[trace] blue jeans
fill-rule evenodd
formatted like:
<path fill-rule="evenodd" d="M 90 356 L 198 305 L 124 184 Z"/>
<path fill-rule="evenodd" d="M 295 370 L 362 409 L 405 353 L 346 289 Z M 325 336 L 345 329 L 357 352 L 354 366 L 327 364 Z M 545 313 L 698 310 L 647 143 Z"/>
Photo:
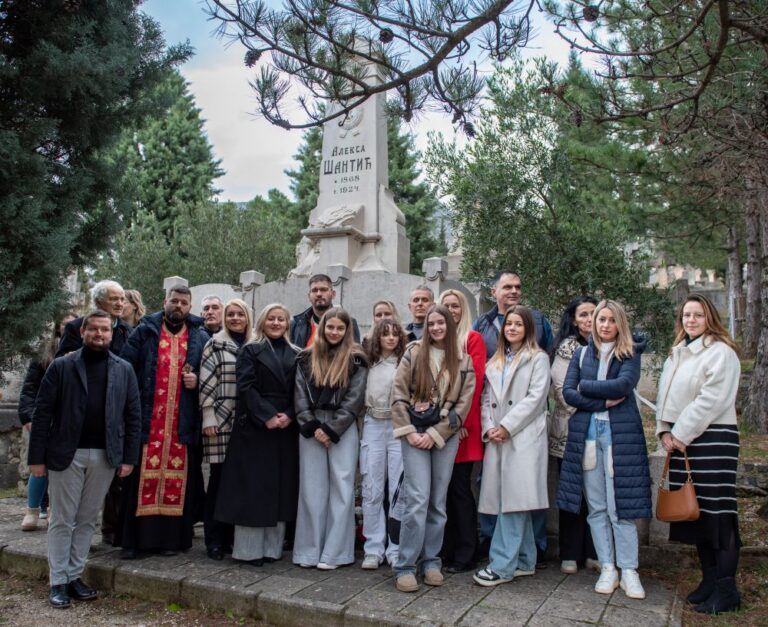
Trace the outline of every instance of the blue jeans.
<path fill-rule="evenodd" d="M 534 510 L 530 512 L 536 547 L 541 554 L 545 553 L 547 546 L 546 509 Z M 492 514 L 481 514 L 479 516 L 480 537 L 492 539 L 494 535 L 494 530 L 497 520 L 497 516 Z"/>
<path fill-rule="evenodd" d="M 615 564 L 621 569 L 636 569 L 638 565 L 638 536 L 634 520 L 622 520 L 617 517 L 614 491 L 612 445 L 610 422 L 603 420 L 593 420 L 587 435 L 588 440 L 594 434 L 596 442 L 596 455 L 597 463 L 594 469 L 584 471 L 584 490 L 589 510 L 588 519 L 597 556 L 601 564 Z"/>
<path fill-rule="evenodd" d="M 28 489 L 28 495 L 27 504 L 29 508 L 40 508 L 48 485 L 48 479 L 47 475 L 40 477 L 30 475 L 29 477 L 27 489 Z"/>
<path fill-rule="evenodd" d="M 453 435 L 441 450 L 436 447 L 427 450 L 415 448 L 409 444 L 406 437 L 401 438 L 404 475 L 403 487 L 399 499 L 405 494 L 404 513 L 401 523 L 400 541 L 398 558 L 393 570 L 396 576 L 407 574 L 416 574 L 417 562 L 421 571 L 442 568 L 439 553 L 442 547 L 444 530 L 446 519 L 446 498 L 459 441 L 458 436 Z"/>
<path fill-rule="evenodd" d="M 489 553 L 489 569 L 505 578 L 513 578 L 516 569 L 531 571 L 535 569 L 537 557 L 537 549 L 534 537 L 531 512 L 527 511 L 517 512 L 502 513 L 496 516 L 496 522 Z"/>

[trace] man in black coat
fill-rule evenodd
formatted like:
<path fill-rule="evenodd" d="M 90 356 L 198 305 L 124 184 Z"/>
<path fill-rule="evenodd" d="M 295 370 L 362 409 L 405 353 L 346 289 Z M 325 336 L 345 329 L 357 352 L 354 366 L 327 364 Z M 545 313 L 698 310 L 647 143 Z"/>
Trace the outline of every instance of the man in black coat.
<path fill-rule="evenodd" d="M 38 395 L 32 421 L 28 458 L 30 473 L 35 476 L 49 475 L 52 515 L 48 533 L 48 554 L 50 585 L 49 601 L 56 609 L 69 607 L 70 599 L 91 600 L 96 598 L 97 592 L 83 583 L 81 577 L 95 529 L 97 514 L 116 471 L 122 477 L 129 475 L 138 462 L 141 424 L 140 399 L 136 377 L 130 365 L 108 351 L 112 335 L 111 315 L 95 309 L 84 317 L 81 329 L 82 348 L 63 357 L 55 359 L 45 373 Z"/>
<path fill-rule="evenodd" d="M 311 305 L 308 309 L 293 317 L 290 324 L 290 337 L 291 343 L 300 348 L 306 348 L 312 345 L 319 322 L 323 314 L 333 306 L 333 300 L 336 295 L 331 278 L 324 274 L 317 274 L 310 277 L 308 298 Z M 360 343 L 360 331 L 356 320 L 352 318 L 353 331 L 355 341 Z"/>
<path fill-rule="evenodd" d="M 119 355 L 132 329 L 121 317 L 125 301 L 124 289 L 116 281 L 106 280 L 97 283 L 91 290 L 93 308 L 107 312 L 111 316 L 112 326 L 112 339 L 108 349 L 115 355 Z M 56 358 L 78 349 L 82 346 L 80 331 L 84 318 L 79 317 L 66 324 L 56 354 Z"/>

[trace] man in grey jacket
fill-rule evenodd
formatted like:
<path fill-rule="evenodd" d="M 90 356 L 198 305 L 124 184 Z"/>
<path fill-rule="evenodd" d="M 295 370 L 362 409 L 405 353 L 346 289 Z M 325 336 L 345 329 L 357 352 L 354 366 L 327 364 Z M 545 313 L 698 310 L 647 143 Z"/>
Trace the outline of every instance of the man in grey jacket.
<path fill-rule="evenodd" d="M 93 310 L 83 318 L 81 329 L 82 347 L 53 361 L 42 380 L 32 421 L 28 458 L 30 473 L 35 476 L 49 475 L 52 516 L 48 533 L 48 555 L 50 584 L 49 603 L 56 608 L 68 608 L 71 599 L 92 600 L 97 596 L 96 590 L 86 585 L 81 578 L 95 528 L 98 511 L 115 473 L 122 477 L 130 474 L 139 457 L 141 421 L 140 399 L 136 377 L 130 365 L 109 351 L 113 328 L 110 314 L 101 310 Z"/>

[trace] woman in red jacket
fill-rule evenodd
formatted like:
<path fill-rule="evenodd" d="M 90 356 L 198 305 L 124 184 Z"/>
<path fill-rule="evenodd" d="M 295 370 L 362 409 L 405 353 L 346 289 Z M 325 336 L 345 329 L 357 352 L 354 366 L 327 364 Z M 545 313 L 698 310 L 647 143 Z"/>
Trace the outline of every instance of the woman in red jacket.
<path fill-rule="evenodd" d="M 467 299 L 462 292 L 449 288 L 440 294 L 438 301 L 450 311 L 456 325 L 460 352 L 470 355 L 474 369 L 476 385 L 471 406 L 463 426 L 459 433 L 460 442 L 447 495 L 447 520 L 445 528 L 441 557 L 446 565 L 445 570 L 450 573 L 468 572 L 475 569 L 475 556 L 477 545 L 477 504 L 472 490 L 471 479 L 474 462 L 483 460 L 483 447 L 481 439 L 480 402 L 485 372 L 486 348 L 482 335 L 471 329 L 471 315 Z"/>

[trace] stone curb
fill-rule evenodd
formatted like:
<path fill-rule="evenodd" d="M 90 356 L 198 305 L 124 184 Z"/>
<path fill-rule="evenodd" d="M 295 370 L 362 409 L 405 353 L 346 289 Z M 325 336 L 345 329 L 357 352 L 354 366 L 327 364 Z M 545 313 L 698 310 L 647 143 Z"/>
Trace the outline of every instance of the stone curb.
<path fill-rule="evenodd" d="M 167 573 L 142 569 L 137 564 L 114 566 L 95 556 L 87 562 L 85 574 L 90 583 L 99 589 L 128 594 L 138 598 L 166 603 L 174 602 L 185 606 L 203 609 L 210 608 L 262 620 L 272 625 L 334 627 L 425 627 L 429 621 L 403 616 L 395 616 L 385 612 L 296 597 L 289 597 L 273 592 L 264 592 L 208 580 L 178 572 Z M 48 567 L 46 557 L 6 545 L 0 547 L 0 571 L 41 579 L 47 579 Z M 684 603 L 677 594 L 673 599 L 668 622 L 669 627 L 680 627 Z M 669 547 L 645 547 L 652 550 L 649 557 L 664 556 L 669 557 Z M 679 555 L 684 551 L 674 551 Z"/>

